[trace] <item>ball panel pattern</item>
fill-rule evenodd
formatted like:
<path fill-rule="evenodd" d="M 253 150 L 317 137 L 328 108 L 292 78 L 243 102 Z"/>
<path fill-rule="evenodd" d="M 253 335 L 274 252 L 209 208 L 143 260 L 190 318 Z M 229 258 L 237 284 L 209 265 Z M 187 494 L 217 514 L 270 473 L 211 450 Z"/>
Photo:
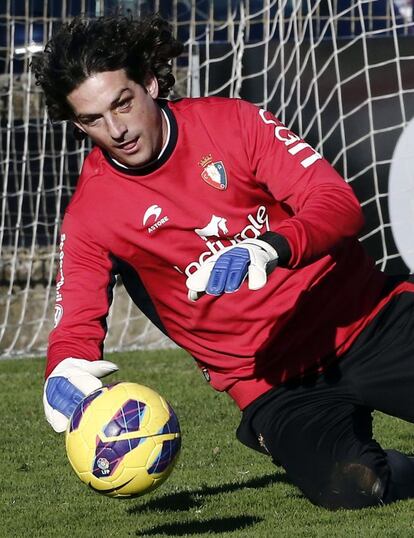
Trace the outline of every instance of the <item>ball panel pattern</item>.
<path fill-rule="evenodd" d="M 97 398 L 103 393 L 103 389 L 97 389 L 82 400 L 75 409 L 72 415 L 69 425 L 69 431 L 71 432 L 75 430 L 79 427 L 80 422 L 86 410 L 92 402 Z"/>
<path fill-rule="evenodd" d="M 145 403 L 135 400 L 129 399 L 117 412 L 106 426 L 103 431 L 106 437 L 114 437 L 131 432 L 138 431 L 140 430 L 141 424 L 147 407 Z"/>
<path fill-rule="evenodd" d="M 171 406 L 167 403 L 168 408 L 169 418 L 167 422 L 162 426 L 158 433 L 158 434 L 173 433 L 179 433 L 180 429 L 177 416 L 176 415 Z"/>
<path fill-rule="evenodd" d="M 145 438 L 139 438 L 107 442 L 106 442 L 97 437 L 97 443 L 92 474 L 99 478 L 111 476 L 115 471 L 117 467 L 126 454 L 130 452 L 137 447 L 140 443 L 145 441 Z"/>
<path fill-rule="evenodd" d="M 147 471 L 149 475 L 163 473 L 168 467 L 172 462 L 179 451 L 181 446 L 181 437 L 176 437 L 178 438 L 163 441 L 161 449 L 157 457 L 148 469 Z"/>

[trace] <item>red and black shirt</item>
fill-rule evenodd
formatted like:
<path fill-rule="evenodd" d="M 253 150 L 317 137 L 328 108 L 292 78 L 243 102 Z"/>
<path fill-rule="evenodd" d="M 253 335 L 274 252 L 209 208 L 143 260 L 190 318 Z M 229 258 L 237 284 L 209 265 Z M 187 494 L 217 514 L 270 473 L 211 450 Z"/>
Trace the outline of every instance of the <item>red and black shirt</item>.
<path fill-rule="evenodd" d="M 162 156 L 156 161 L 138 169 L 127 169 L 115 163 L 100 148 L 95 148 L 85 161 L 76 191 L 66 212 L 62 226 L 60 263 L 57 279 L 56 326 L 50 335 L 47 374 L 64 358 L 75 357 L 96 360 L 102 357 L 113 275 L 120 272 L 126 288 L 140 309 L 175 342 L 190 353 L 208 374 L 214 389 L 228 391 L 241 408 L 272 387 L 312 369 L 321 370 L 326 361 L 343 354 L 386 300 L 383 296 L 384 276 L 367 256 L 356 237 L 363 223 L 360 207 L 350 187 L 315 150 L 281 124 L 272 114 L 241 100 L 221 98 L 199 98 L 160 103 L 170 123 L 170 137 Z M 186 278 L 214 253 L 245 238 L 263 236 L 279 251 L 279 264 L 262 290 L 249 291 L 245 283 L 236 293 L 217 297 L 205 295 L 195 303 L 187 299 Z"/>

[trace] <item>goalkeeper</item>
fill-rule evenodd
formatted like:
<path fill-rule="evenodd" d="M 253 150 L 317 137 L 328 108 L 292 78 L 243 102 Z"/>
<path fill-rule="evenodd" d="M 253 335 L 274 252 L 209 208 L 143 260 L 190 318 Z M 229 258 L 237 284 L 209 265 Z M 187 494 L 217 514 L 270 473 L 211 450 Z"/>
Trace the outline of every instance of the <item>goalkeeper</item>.
<path fill-rule="evenodd" d="M 414 496 L 414 464 L 410 458 L 394 450 L 384 450 L 372 436 L 372 411 L 376 409 L 414 423 L 414 284 L 408 277 L 391 279 L 377 269 L 356 238 L 363 224 L 360 207 L 351 189 L 318 152 L 283 125 L 275 116 L 242 100 L 222 98 L 166 99 L 174 83 L 170 62 L 183 51 L 166 21 L 157 16 L 142 21 L 114 16 L 92 20 L 77 19 L 63 25 L 32 64 L 38 84 L 43 88 L 51 120 L 70 122 L 78 138 L 88 136 L 95 145 L 83 165 L 76 191 L 66 211 L 62 225 L 56 292 L 55 326 L 49 341 L 44 399 L 46 417 L 56 431 L 63 431 L 76 402 L 101 384 L 100 378 L 116 370 L 116 365 L 101 359 L 114 278 L 119 274 L 130 296 L 148 318 L 194 358 L 213 389 L 227 392 L 243 412 L 237 438 L 249 447 L 267 453 L 284 467 L 289 478 L 313 503 L 330 509 L 374 506 Z"/>

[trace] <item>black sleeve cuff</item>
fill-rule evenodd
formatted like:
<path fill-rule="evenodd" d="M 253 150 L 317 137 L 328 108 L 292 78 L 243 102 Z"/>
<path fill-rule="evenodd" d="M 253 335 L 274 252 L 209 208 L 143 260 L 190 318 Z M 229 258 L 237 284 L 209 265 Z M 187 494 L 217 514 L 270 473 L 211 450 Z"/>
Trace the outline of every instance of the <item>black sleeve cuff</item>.
<path fill-rule="evenodd" d="M 285 237 L 275 232 L 268 231 L 261 235 L 257 238 L 266 242 L 274 248 L 278 254 L 278 265 L 282 267 L 287 267 L 291 257 L 291 250 L 288 242 Z"/>

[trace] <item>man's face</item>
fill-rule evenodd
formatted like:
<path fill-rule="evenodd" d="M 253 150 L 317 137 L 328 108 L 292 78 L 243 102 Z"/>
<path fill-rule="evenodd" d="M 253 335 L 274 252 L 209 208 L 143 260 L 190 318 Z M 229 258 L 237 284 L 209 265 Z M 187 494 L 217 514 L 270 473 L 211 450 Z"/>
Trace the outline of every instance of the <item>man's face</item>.
<path fill-rule="evenodd" d="M 154 76 L 148 79 L 144 87 L 128 78 L 125 71 L 121 69 L 116 71 L 108 71 L 94 74 L 89 77 L 67 96 L 68 101 L 75 115 L 74 123 L 92 139 L 96 144 L 110 153 L 114 159 L 129 167 L 138 167 L 146 164 L 155 159 L 161 150 L 166 137 L 166 123 L 159 107 L 155 101 L 158 95 L 158 84 Z"/>

